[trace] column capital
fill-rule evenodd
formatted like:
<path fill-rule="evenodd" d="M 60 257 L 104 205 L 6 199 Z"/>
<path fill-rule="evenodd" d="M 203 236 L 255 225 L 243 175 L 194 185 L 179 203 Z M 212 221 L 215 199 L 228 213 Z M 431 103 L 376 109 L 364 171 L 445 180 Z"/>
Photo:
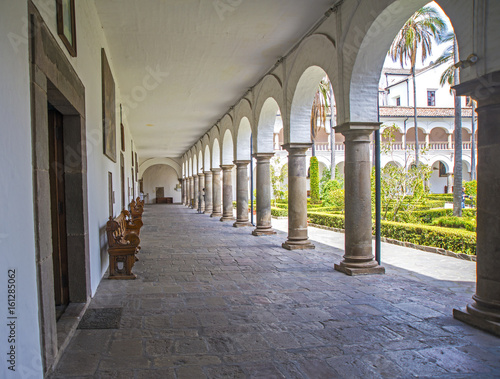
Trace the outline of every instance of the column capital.
<path fill-rule="evenodd" d="M 220 166 L 222 170 L 227 171 L 231 170 L 234 166 L 233 164 L 224 164 Z"/>
<path fill-rule="evenodd" d="M 212 168 L 211 171 L 213 173 L 217 173 L 221 171 L 223 169 L 219 168 Z"/>
<path fill-rule="evenodd" d="M 247 165 L 250 163 L 250 160 L 236 160 L 232 162 L 234 163 L 234 164 L 238 166 Z"/>
<path fill-rule="evenodd" d="M 197 174 L 199 177 L 204 176 L 204 173 L 199 173 Z"/>
<path fill-rule="evenodd" d="M 210 170 L 208 171 L 204 171 L 204 175 L 212 175 L 212 171 Z"/>
<path fill-rule="evenodd" d="M 335 131 L 340 133 L 344 135 L 347 140 L 362 142 L 369 141 L 369 138 L 372 133 L 380 128 L 381 122 L 348 122 L 335 127 Z"/>
<path fill-rule="evenodd" d="M 500 103 L 500 71 L 495 71 L 495 72 L 487 74 L 475 79 L 456 85 L 452 87 L 458 96 L 462 96 L 466 95 L 471 96 L 474 100 L 478 101 L 478 106 L 481 107 Z"/>
<path fill-rule="evenodd" d="M 288 144 L 283 144 L 282 147 L 290 153 L 293 151 L 297 151 L 301 153 L 305 153 L 308 149 L 312 147 L 312 143 L 286 143 Z"/>
<path fill-rule="evenodd" d="M 268 161 L 276 154 L 272 153 L 255 153 L 251 156 L 254 156 L 252 157 L 258 160 L 256 161 Z"/>

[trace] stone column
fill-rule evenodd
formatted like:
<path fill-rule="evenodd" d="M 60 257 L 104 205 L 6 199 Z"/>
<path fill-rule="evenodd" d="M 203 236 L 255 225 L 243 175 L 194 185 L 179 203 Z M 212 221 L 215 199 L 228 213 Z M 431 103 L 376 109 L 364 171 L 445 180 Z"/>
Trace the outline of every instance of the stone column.
<path fill-rule="evenodd" d="M 230 221 L 234 220 L 233 213 L 233 206 L 232 202 L 233 198 L 232 183 L 232 171 L 233 165 L 221 165 L 223 172 L 223 214 L 220 221 Z"/>
<path fill-rule="evenodd" d="M 274 153 L 257 153 L 252 156 L 257 159 L 256 172 L 256 183 L 257 193 L 256 200 L 257 204 L 256 219 L 257 222 L 256 229 L 253 230 L 252 234 L 258 236 L 276 234 L 276 232 L 272 229 L 271 220 L 271 189 L 270 166 L 270 159 L 273 157 Z"/>
<path fill-rule="evenodd" d="M 211 214 L 213 210 L 213 188 L 212 171 L 205 171 L 205 208 L 204 213 L 207 214 Z"/>
<path fill-rule="evenodd" d="M 448 136 L 448 149 L 451 149 L 449 150 L 453 149 L 453 145 L 452 138 L 453 134 L 451 133 L 449 133 Z"/>
<path fill-rule="evenodd" d="M 448 194 L 452 194 L 453 192 L 453 188 L 454 180 L 453 173 L 447 173 L 447 192 Z"/>
<path fill-rule="evenodd" d="M 200 202 L 199 207 L 200 208 L 202 213 L 204 213 L 205 209 L 205 202 L 203 194 L 204 194 L 205 182 L 205 176 L 203 173 L 199 173 L 198 175 L 199 179 L 199 186 L 198 191 L 199 189 L 198 196 L 198 201 Z"/>
<path fill-rule="evenodd" d="M 185 195 L 184 204 L 185 206 L 189 206 L 190 191 L 190 187 L 189 178 L 185 178 L 185 184 L 186 188 Z"/>
<path fill-rule="evenodd" d="M 345 137 L 345 254 L 341 263 L 335 265 L 335 269 L 348 275 L 371 274 L 385 274 L 385 268 L 377 264 L 372 251 L 371 189 L 370 135 L 379 128 L 380 123 L 361 123 L 351 122 L 335 127 L 336 131 L 341 132 Z"/>
<path fill-rule="evenodd" d="M 194 190 L 194 178 L 192 175 L 189 179 L 190 194 L 189 199 L 189 207 L 193 208 Z"/>
<path fill-rule="evenodd" d="M 182 180 L 182 195 L 181 199 L 182 199 L 181 201 L 183 205 L 185 204 L 186 194 L 186 181 L 184 177 Z"/>
<path fill-rule="evenodd" d="M 316 247 L 308 240 L 307 229 L 307 181 L 306 152 L 311 147 L 311 143 L 290 143 L 282 146 L 288 151 L 288 240 L 281 245 L 288 250 L 303 249 L 313 249 Z"/>
<path fill-rule="evenodd" d="M 194 204 L 193 209 L 197 210 L 198 208 L 198 199 L 199 185 L 199 181 L 198 174 L 194 174 L 193 179 L 193 194 Z"/>
<path fill-rule="evenodd" d="M 181 181 L 181 204 L 184 204 L 184 200 L 186 195 L 186 186 L 184 180 L 184 178 L 182 178 Z"/>
<path fill-rule="evenodd" d="M 221 194 L 222 196 L 221 179 L 221 168 L 212 168 L 213 178 L 213 209 L 211 217 L 222 217 L 222 201 Z"/>
<path fill-rule="evenodd" d="M 233 225 L 234 227 L 238 227 L 253 226 L 249 221 L 248 214 L 248 193 L 249 189 L 248 166 L 251 160 L 239 160 L 234 162 L 237 167 L 237 217 L 236 221 Z"/>
<path fill-rule="evenodd" d="M 455 309 L 453 313 L 454 317 L 471 325 L 494 334 L 500 337 L 500 208 L 500 130 L 499 126 L 500 114 L 500 70 L 472 81 L 466 82 L 455 87 L 458 96 L 471 95 L 477 102 L 478 126 L 477 181 L 477 261 L 476 266 L 477 274 L 476 293 L 472 296 L 473 302 L 468 305 L 465 311 Z"/>

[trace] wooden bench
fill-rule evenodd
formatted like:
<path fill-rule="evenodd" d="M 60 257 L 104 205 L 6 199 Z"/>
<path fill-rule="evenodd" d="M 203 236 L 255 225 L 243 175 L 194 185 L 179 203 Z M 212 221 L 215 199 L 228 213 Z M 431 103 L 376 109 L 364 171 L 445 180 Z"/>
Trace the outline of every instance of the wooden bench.
<path fill-rule="evenodd" d="M 124 210 L 115 218 L 110 217 L 106 226 L 106 230 L 108 241 L 109 267 L 109 279 L 136 279 L 136 275 L 132 273 L 132 269 L 137 259 L 136 256 L 140 249 L 140 229 L 143 224 L 141 219 L 133 220 L 128 220 L 129 212 Z"/>
<path fill-rule="evenodd" d="M 132 220 L 141 219 L 142 219 L 142 214 L 144 210 L 144 201 L 141 201 L 139 197 L 137 199 L 132 201 L 130 204 L 130 212 L 132 219 Z"/>

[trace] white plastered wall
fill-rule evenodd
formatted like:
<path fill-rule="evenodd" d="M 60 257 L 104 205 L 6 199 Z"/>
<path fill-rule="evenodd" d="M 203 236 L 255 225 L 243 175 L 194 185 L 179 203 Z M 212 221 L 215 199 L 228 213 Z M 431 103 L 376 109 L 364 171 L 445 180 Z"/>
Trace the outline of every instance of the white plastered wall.
<path fill-rule="evenodd" d="M 14 2 L 1 2 L 0 9 L 2 20 L 0 24 L 0 63 L 0 107 L 2 138 L 0 140 L 0 177 L 0 197 L 5 200 L 2 208 L 4 212 L 0 232 L 0 247 L 3 265 L 0 274 L 0 280 L 3 284 L 0 299 L 2 306 L 3 321 L 0 330 L 0 338 L 2 342 L 2 361 L 0 365 L 0 378 L 19 378 L 24 372 L 26 377 L 38 378 L 43 377 L 40 346 L 37 285 L 36 279 L 34 231 L 33 187 L 29 77 L 27 30 L 27 4 L 24 0 Z M 15 287 L 16 297 L 14 314 L 15 320 L 15 342 L 7 343 L 10 330 L 7 326 L 7 297 L 8 273 L 10 269 L 15 270 Z M 10 345 L 16 345 L 16 373 L 8 370 L 7 355 L 10 351 Z"/>
<path fill-rule="evenodd" d="M 148 203 L 155 203 L 156 195 L 156 187 L 164 187 L 164 197 L 172 197 L 174 203 L 181 203 L 181 192 L 174 189 L 179 182 L 176 170 L 169 165 L 159 164 L 150 167 L 143 173 L 144 187 L 144 196 L 148 199 Z"/>
<path fill-rule="evenodd" d="M 115 198 L 113 209 L 114 216 L 120 213 L 121 207 L 120 155 L 121 151 L 120 128 L 120 109 L 121 97 L 119 84 L 114 73 L 114 63 L 93 2 L 76 2 L 77 55 L 76 59 L 70 56 L 57 34 L 57 25 L 55 7 L 55 2 L 46 0 L 33 0 L 47 25 L 64 52 L 85 87 L 85 114 L 87 138 L 87 172 L 88 194 L 88 211 L 91 291 L 93 296 L 108 265 L 107 242 L 105 232 L 105 226 L 108 219 L 108 172 L 112 173 Z M 112 161 L 103 154 L 102 138 L 102 107 L 101 58 L 101 48 L 104 48 L 114 77 L 116 98 L 116 162 Z M 132 158 L 131 149 L 133 145 L 132 138 L 125 117 L 123 121 L 125 129 L 125 149 L 124 153 L 125 171 L 125 203 L 128 204 L 128 195 L 127 182 L 132 184 Z"/>

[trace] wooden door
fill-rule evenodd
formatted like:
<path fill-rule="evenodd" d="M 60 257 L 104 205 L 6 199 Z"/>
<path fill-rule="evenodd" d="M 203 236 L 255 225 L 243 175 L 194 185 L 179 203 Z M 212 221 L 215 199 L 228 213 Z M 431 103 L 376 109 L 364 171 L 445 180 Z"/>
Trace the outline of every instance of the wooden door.
<path fill-rule="evenodd" d="M 48 114 L 49 134 L 49 164 L 51 203 L 51 221 L 52 225 L 53 265 L 55 300 L 56 306 L 65 305 L 69 303 L 68 255 L 67 248 L 66 217 L 65 188 L 64 157 L 63 116 L 55 110 L 49 110 Z"/>

